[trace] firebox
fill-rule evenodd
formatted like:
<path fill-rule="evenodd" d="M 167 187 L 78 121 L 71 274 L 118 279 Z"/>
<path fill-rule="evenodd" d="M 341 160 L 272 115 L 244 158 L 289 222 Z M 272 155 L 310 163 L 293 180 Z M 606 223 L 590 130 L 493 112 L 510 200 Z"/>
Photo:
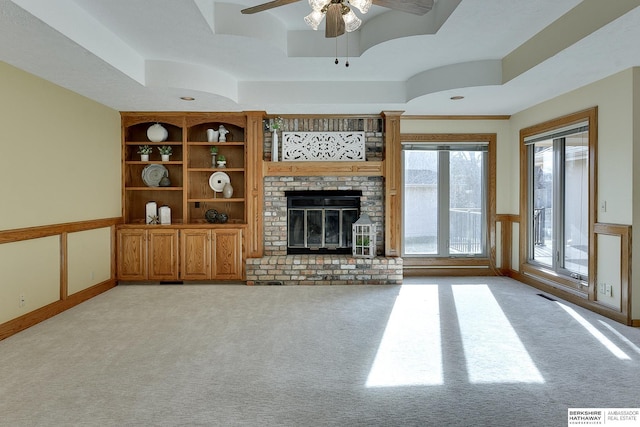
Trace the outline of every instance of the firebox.
<path fill-rule="evenodd" d="M 285 192 L 287 200 L 287 254 L 349 254 L 352 250 L 352 224 L 358 219 L 360 212 L 360 199 L 362 192 L 358 190 L 331 190 L 326 191 L 289 191 Z"/>

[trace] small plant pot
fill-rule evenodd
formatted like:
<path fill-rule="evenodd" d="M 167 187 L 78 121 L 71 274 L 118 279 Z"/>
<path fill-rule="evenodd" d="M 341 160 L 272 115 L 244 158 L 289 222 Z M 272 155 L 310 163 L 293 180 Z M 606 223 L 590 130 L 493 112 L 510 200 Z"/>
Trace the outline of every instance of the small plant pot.
<path fill-rule="evenodd" d="M 149 161 L 149 154 L 141 154 L 140 157 L 141 157 L 141 161 Z"/>
<path fill-rule="evenodd" d="M 170 155 L 166 155 L 162 154 L 161 156 L 161 160 L 164 162 L 169 161 L 170 159 Z"/>
<path fill-rule="evenodd" d="M 226 168 L 226 161 L 217 161 L 217 164 L 218 168 Z"/>

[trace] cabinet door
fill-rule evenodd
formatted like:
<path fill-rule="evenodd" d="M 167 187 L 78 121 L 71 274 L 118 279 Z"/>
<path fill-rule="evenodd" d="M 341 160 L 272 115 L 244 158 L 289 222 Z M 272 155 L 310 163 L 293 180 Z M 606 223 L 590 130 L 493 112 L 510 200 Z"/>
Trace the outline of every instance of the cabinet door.
<path fill-rule="evenodd" d="M 213 243 L 214 253 L 212 259 L 213 262 L 212 271 L 214 279 L 242 279 L 242 230 L 225 229 L 223 230 L 217 230 L 213 231 Z"/>
<path fill-rule="evenodd" d="M 148 230 L 148 280 L 178 280 L 178 232 L 174 229 L 166 230 Z"/>
<path fill-rule="evenodd" d="M 119 280 L 145 280 L 147 273 L 146 231 L 139 229 L 127 229 L 118 231 L 118 261 L 117 265 L 118 273 Z"/>
<path fill-rule="evenodd" d="M 211 231 L 207 229 L 190 229 L 181 231 L 181 279 L 190 280 L 211 279 Z"/>

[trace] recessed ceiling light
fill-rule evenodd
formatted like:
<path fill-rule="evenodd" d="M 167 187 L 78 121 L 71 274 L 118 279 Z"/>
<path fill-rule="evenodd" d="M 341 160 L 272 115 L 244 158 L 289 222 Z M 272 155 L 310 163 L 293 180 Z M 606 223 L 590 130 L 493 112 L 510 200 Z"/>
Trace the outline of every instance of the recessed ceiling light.
<path fill-rule="evenodd" d="M 193 97 L 187 96 L 183 96 L 179 98 L 182 100 L 187 101 L 193 101 L 196 99 Z"/>
<path fill-rule="evenodd" d="M 456 96 L 453 96 L 449 99 L 454 100 L 459 100 L 464 99 L 464 96 L 459 96 L 460 95 Z"/>

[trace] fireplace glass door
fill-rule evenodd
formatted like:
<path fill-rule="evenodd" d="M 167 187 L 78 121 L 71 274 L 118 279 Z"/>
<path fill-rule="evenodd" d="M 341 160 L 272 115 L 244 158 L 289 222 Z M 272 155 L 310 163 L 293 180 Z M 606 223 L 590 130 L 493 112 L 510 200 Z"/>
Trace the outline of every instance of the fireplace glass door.
<path fill-rule="evenodd" d="M 343 208 L 339 209 L 327 208 L 320 209 L 314 208 L 299 209 L 290 207 L 288 221 L 288 247 L 290 251 L 302 250 L 302 252 L 313 251 L 339 253 L 349 253 L 352 245 L 352 224 L 358 219 L 358 208 Z"/>

